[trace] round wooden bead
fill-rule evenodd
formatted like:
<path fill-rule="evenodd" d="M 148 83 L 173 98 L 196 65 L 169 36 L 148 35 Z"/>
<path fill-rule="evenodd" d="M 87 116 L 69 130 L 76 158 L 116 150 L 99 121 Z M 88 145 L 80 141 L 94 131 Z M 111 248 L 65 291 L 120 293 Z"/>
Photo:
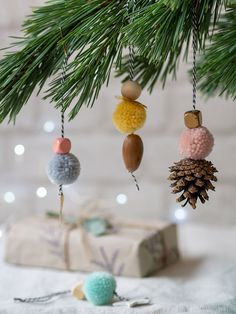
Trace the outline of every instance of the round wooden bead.
<path fill-rule="evenodd" d="M 61 154 L 66 154 L 70 152 L 71 146 L 71 141 L 67 138 L 59 138 L 55 139 L 55 140 L 53 144 L 53 149 L 54 153 Z"/>
<path fill-rule="evenodd" d="M 121 92 L 122 96 L 131 100 L 135 100 L 139 98 L 141 94 L 142 90 L 140 85 L 137 82 L 133 81 L 127 81 L 122 85 Z"/>

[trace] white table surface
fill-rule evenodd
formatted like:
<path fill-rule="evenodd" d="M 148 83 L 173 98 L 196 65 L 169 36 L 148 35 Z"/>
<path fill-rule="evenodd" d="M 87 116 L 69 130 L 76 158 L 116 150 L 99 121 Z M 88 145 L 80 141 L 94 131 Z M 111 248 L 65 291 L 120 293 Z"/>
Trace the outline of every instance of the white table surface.
<path fill-rule="evenodd" d="M 77 301 L 70 296 L 60 299 L 48 304 L 42 305 L 17 304 L 12 301 L 13 297 L 27 297 L 44 295 L 53 292 L 68 289 L 76 282 L 84 278 L 85 274 L 19 267 L 5 264 L 3 260 L 4 250 L 4 237 L 0 242 L 0 314 L 40 313 L 65 314 L 85 314 L 96 313 L 100 314 L 127 313 L 157 314 L 168 313 L 192 313 L 196 314 L 205 313 L 209 314 L 224 313 L 236 313 L 236 227 L 199 226 L 186 224 L 179 227 L 179 238 L 182 257 L 180 262 L 160 272 L 156 276 L 142 279 L 118 278 L 118 293 L 127 297 L 146 296 L 151 297 L 152 305 L 134 309 L 129 309 L 125 307 L 115 308 L 111 306 L 96 307 L 84 301 Z"/>

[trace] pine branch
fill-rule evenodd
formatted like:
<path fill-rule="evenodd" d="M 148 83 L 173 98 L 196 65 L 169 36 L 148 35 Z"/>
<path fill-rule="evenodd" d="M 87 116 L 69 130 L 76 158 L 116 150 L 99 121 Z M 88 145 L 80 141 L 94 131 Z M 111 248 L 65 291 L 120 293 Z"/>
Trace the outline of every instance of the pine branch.
<path fill-rule="evenodd" d="M 101 1 L 93 1 L 93 3 L 80 0 L 51 0 L 43 7 L 36 9 L 26 22 L 23 24 L 24 38 L 12 44 L 12 47 L 23 48 L 16 52 L 7 53 L 5 57 L 0 62 L 0 121 L 3 121 L 8 115 L 10 120 L 14 120 L 24 104 L 27 102 L 36 87 L 39 93 L 48 79 L 60 71 L 64 60 L 64 40 L 61 39 L 60 27 L 65 38 L 68 34 L 72 34 L 75 29 L 90 17 L 92 18 L 105 7 L 101 5 Z M 87 37 L 87 34 L 80 34 L 81 37 Z"/>
<path fill-rule="evenodd" d="M 67 109 L 74 99 L 78 96 L 76 104 L 70 113 L 70 118 L 73 119 L 77 114 L 83 104 L 91 107 L 96 99 L 102 86 L 106 82 L 108 83 L 113 63 L 116 68 L 120 67 L 122 56 L 121 30 L 124 24 L 127 24 L 127 14 L 126 1 L 117 1 L 108 5 L 95 16 L 84 20 L 80 27 L 73 32 L 65 36 L 65 44 L 73 51 L 79 51 L 68 67 L 68 74 L 64 86 L 61 86 L 60 77 L 53 81 L 47 97 L 49 97 L 60 106 L 60 99 L 62 95 L 65 100 L 64 105 Z"/>
<path fill-rule="evenodd" d="M 144 73 L 150 76 L 150 81 L 149 90 L 152 91 L 153 85 L 157 79 L 161 79 L 164 87 L 168 75 L 172 73 L 175 78 L 181 53 L 184 49 L 184 59 L 186 60 L 191 47 L 192 17 L 192 10 L 193 0 L 182 1 L 161 0 L 148 6 L 143 11 L 139 12 L 131 25 L 127 26 L 124 30 L 126 35 L 125 39 L 137 47 L 139 55 L 148 62 L 149 66 L 146 68 L 146 72 L 142 67 L 142 74 L 141 81 Z M 197 5 L 196 9 L 199 28 L 198 29 L 198 46 L 200 50 L 204 49 L 206 41 L 211 36 L 212 28 L 214 28 L 220 14 L 223 4 L 226 5 L 227 1 L 215 0 L 206 0 L 202 1 L 196 1 Z M 148 84 L 147 80 L 141 82 L 144 86 Z"/>
<path fill-rule="evenodd" d="M 136 61 L 137 76 L 140 80 L 142 85 L 147 85 L 151 91 L 157 79 L 161 78 L 164 84 L 168 74 L 176 72 L 178 60 L 183 49 L 188 53 L 191 33 L 191 22 L 192 0 L 181 1 L 173 0 L 136 0 L 136 7 L 133 14 L 127 10 L 127 0 L 50 0 L 43 7 L 36 9 L 23 25 L 24 37 L 12 45 L 19 50 L 15 52 L 9 52 L 0 62 L 0 123 L 8 116 L 10 120 L 14 120 L 21 109 L 25 105 L 35 88 L 39 93 L 47 81 L 51 84 L 46 94 L 57 107 L 61 107 L 66 110 L 74 103 L 69 115 L 71 119 L 77 115 L 82 105 L 90 107 L 94 104 L 102 85 L 109 82 L 112 67 L 114 66 L 118 73 L 128 73 L 126 58 L 122 62 L 122 50 L 131 43 L 136 46 L 138 53 Z M 199 34 L 199 45 L 202 50 L 209 33 L 211 19 L 215 22 L 219 14 L 223 0 L 203 0 L 198 3 L 197 12 L 200 23 Z M 65 85 L 61 85 L 60 74 L 64 59 L 64 48 L 73 56 L 69 60 Z"/>
<path fill-rule="evenodd" d="M 217 30 L 212 39 L 212 41 L 199 63 L 198 68 L 198 75 L 200 83 L 199 86 L 202 92 L 210 96 L 216 94 L 224 95 L 236 99 L 236 46 L 235 42 L 236 34 L 236 3 L 233 1 L 226 11 L 226 12 L 220 20 L 217 26 Z"/>

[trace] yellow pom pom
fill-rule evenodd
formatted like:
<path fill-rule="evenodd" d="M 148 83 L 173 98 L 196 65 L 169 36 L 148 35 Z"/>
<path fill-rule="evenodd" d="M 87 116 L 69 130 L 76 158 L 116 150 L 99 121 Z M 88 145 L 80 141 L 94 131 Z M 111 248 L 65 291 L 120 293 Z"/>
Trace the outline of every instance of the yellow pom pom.
<path fill-rule="evenodd" d="M 127 99 L 123 99 L 123 101 L 118 104 L 113 114 L 113 122 L 116 128 L 122 133 L 131 133 L 143 127 L 144 124 L 146 119 L 146 111 L 145 106 L 139 103 L 140 102 L 132 101 Z"/>

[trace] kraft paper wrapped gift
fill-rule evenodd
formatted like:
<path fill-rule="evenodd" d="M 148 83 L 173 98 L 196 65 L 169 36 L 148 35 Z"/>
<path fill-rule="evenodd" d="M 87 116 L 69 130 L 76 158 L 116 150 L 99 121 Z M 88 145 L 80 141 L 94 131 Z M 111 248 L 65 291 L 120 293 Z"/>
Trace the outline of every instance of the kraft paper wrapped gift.
<path fill-rule="evenodd" d="M 30 217 L 17 222 L 11 225 L 7 235 L 6 244 L 5 258 L 7 262 L 19 265 L 52 268 L 64 270 L 92 272 L 93 271 L 108 271 L 118 276 L 125 276 L 142 277 L 147 276 L 166 266 L 175 262 L 178 258 L 176 226 L 170 223 L 157 221 L 147 222 L 133 220 L 129 221 L 113 221 L 113 230 L 109 233 L 101 236 L 95 236 L 89 233 L 82 227 L 73 227 L 66 225 L 61 225 L 57 219 L 52 219 L 45 217 Z"/>

